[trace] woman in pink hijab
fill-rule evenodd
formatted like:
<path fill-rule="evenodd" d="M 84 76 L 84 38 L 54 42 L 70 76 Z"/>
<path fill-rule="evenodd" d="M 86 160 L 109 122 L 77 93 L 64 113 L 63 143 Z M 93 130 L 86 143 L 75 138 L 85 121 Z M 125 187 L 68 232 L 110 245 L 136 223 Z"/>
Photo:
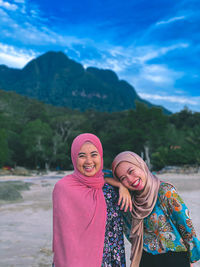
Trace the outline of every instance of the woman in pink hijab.
<path fill-rule="evenodd" d="M 106 221 L 106 204 L 102 188 L 104 184 L 103 170 L 103 152 L 100 140 L 94 134 L 81 134 L 74 139 L 71 149 L 71 155 L 74 171 L 71 175 L 67 175 L 56 183 L 53 193 L 53 244 L 54 260 L 53 260 L 55 267 L 100 267 L 102 263 Z"/>
<path fill-rule="evenodd" d="M 53 193 L 53 237 L 54 267 L 61 267 L 126 267 L 125 256 L 123 230 L 122 226 L 123 222 L 119 205 L 126 210 L 128 207 L 128 198 L 130 203 L 130 195 L 125 187 L 111 178 L 112 172 L 108 170 L 103 174 L 102 170 L 103 166 L 103 152 L 100 140 L 94 134 L 81 134 L 74 139 L 71 149 L 71 155 L 74 171 L 71 175 L 66 176 L 56 183 Z M 109 184 L 116 186 L 115 188 Z"/>

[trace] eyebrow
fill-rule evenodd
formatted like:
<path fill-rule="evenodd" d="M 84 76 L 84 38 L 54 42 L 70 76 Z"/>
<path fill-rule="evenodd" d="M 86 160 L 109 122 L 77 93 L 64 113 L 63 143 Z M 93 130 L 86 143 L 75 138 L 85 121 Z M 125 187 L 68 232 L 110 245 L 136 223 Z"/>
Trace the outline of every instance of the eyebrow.
<path fill-rule="evenodd" d="M 81 155 L 85 155 L 87 153 L 81 152 L 77 154 L 79 155 L 77 156 Z M 97 151 L 94 151 L 90 152 L 90 154 L 97 153 L 99 152 Z"/>

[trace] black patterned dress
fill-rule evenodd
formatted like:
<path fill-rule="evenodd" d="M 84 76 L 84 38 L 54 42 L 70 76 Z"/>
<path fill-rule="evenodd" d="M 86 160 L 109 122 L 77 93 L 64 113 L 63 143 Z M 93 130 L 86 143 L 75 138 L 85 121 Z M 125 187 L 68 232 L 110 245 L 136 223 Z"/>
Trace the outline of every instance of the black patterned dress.
<path fill-rule="evenodd" d="M 106 229 L 104 245 L 103 259 L 102 263 L 102 267 L 124 267 L 126 266 L 125 259 L 125 249 L 124 245 L 123 226 L 123 222 L 121 213 L 120 208 L 117 203 L 118 203 L 119 196 L 118 189 L 108 184 L 105 184 L 103 188 L 104 195 L 106 200 L 107 208 L 107 216 Z"/>

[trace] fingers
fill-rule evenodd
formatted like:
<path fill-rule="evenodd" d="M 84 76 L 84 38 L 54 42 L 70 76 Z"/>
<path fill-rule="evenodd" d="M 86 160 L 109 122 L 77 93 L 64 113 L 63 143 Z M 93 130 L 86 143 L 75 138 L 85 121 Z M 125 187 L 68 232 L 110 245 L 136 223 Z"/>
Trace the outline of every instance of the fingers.
<path fill-rule="evenodd" d="M 126 203 L 126 199 L 124 198 L 123 198 L 120 209 L 123 210 Z"/>
<path fill-rule="evenodd" d="M 126 204 L 124 210 L 124 212 L 127 212 L 129 205 L 129 201 L 127 199 Z"/>
<path fill-rule="evenodd" d="M 129 208 L 130 212 L 131 212 L 133 208 L 132 203 L 132 199 L 130 198 L 129 204 Z"/>
<path fill-rule="evenodd" d="M 129 208 L 130 211 L 132 211 L 132 203 L 131 196 L 127 188 L 125 187 L 121 184 L 119 188 L 119 196 L 118 205 L 120 206 L 120 210 L 123 210 L 124 208 L 124 212 L 127 212 Z"/>
<path fill-rule="evenodd" d="M 132 210 L 132 202 L 130 198 L 123 198 L 122 204 L 121 201 L 120 201 L 118 205 L 120 205 L 120 202 L 121 204 L 121 205 L 120 209 L 123 210 L 123 208 L 125 213 L 126 211 L 127 213 L 128 207 L 131 212 Z"/>
<path fill-rule="evenodd" d="M 122 195 L 120 194 L 118 202 L 118 204 L 119 206 L 122 200 Z"/>
<path fill-rule="evenodd" d="M 131 213 L 132 210 L 132 202 L 131 198 L 127 198 L 126 203 L 124 210 L 124 212 L 127 212 L 128 211 L 128 207 Z"/>

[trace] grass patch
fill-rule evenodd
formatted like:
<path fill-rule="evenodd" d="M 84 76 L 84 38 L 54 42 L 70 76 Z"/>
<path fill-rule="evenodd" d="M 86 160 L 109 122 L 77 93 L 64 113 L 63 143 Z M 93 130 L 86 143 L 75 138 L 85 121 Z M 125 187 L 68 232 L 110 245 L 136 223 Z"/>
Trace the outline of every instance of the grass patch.
<path fill-rule="evenodd" d="M 32 183 L 29 183 L 21 181 L 6 181 L 4 182 L 0 182 L 0 200 L 13 201 L 19 200 L 22 199 L 22 195 L 21 195 L 20 191 L 29 190 Z"/>

